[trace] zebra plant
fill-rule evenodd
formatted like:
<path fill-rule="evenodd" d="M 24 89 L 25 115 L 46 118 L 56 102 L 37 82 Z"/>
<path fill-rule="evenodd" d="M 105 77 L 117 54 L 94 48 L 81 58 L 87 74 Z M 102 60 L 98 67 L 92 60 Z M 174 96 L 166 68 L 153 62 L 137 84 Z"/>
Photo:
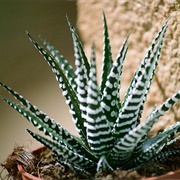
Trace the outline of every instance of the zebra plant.
<path fill-rule="evenodd" d="M 9 87 L 2 83 L 0 85 L 15 97 L 22 105 L 13 102 L 1 96 L 4 101 L 26 118 L 30 122 L 47 136 L 51 136 L 48 139 L 33 132 L 27 129 L 28 133 L 47 147 L 55 154 L 55 160 L 60 163 L 64 163 L 77 172 L 82 173 L 93 173 L 101 171 L 111 171 L 115 169 L 130 170 L 138 169 L 143 166 L 149 161 L 162 162 L 166 160 L 169 156 L 177 154 L 180 150 L 178 149 L 164 151 L 164 148 L 175 142 L 179 138 L 175 135 L 180 131 L 180 122 L 157 134 L 150 138 L 148 135 L 154 123 L 168 110 L 177 102 L 180 100 L 180 90 L 158 107 L 155 107 L 147 118 L 140 124 L 141 115 L 146 97 L 150 88 L 160 54 L 164 36 L 167 28 L 168 19 L 163 25 L 153 40 L 132 79 L 124 99 L 121 100 L 119 94 L 121 82 L 121 75 L 124 61 L 128 48 L 128 35 L 121 47 L 118 55 L 115 61 L 113 61 L 111 51 L 107 25 L 105 15 L 103 14 L 104 31 L 103 66 L 100 87 L 97 82 L 96 71 L 96 58 L 94 44 L 92 47 L 91 59 L 88 61 L 75 29 L 73 27 L 68 18 L 67 19 L 72 34 L 75 54 L 75 61 L 76 69 L 75 71 L 63 56 L 51 45 L 45 39 L 40 38 L 47 50 L 41 46 L 27 33 L 30 40 L 51 67 L 54 73 L 68 105 L 78 132 L 80 137 L 74 136 L 35 106 Z"/>

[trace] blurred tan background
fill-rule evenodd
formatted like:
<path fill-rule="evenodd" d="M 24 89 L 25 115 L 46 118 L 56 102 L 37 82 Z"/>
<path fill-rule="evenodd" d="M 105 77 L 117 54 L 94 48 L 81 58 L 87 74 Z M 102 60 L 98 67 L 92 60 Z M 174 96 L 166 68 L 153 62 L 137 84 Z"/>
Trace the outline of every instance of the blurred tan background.
<path fill-rule="evenodd" d="M 64 126 L 65 128 L 74 133 L 75 131 L 68 108 L 56 81 L 55 77 L 50 68 L 29 40 L 26 34 L 26 30 L 40 43 L 41 43 L 38 37 L 40 35 L 47 39 L 52 44 L 73 64 L 74 58 L 71 34 L 66 21 L 66 13 L 74 25 L 76 25 L 77 12 L 76 1 L 66 0 L 8 0 L 10 1 L 1 0 L 0 7 L 0 81 L 8 85 L 21 94 L 39 108 Z M 8 154 L 11 153 L 15 145 L 24 145 L 32 149 L 35 147 L 40 145 L 32 138 L 28 134 L 24 129 L 28 128 L 34 131 L 38 132 L 28 121 L 7 105 L 4 102 L 0 101 L 0 163 L 5 160 Z M 11 96 L 0 87 L 0 94 L 13 100 L 12 96 Z"/>

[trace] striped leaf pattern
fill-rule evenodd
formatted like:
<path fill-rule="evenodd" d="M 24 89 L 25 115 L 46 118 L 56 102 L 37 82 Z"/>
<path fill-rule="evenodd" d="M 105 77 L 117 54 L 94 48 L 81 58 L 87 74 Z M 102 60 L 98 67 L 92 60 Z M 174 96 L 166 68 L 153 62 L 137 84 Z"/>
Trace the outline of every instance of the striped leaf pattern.
<path fill-rule="evenodd" d="M 72 67 L 62 55 L 48 42 L 44 38 L 40 38 L 47 50 L 42 47 L 28 34 L 30 40 L 43 56 L 52 69 L 54 73 L 68 105 L 78 132 L 79 132 L 80 138 L 74 136 L 39 109 L 11 88 L 0 82 L 0 85 L 14 97 L 21 105 L 13 102 L 3 97 L 0 98 L 23 116 L 39 130 L 49 137 L 48 139 L 36 134 L 29 130 L 27 130 L 30 135 L 53 151 L 57 162 L 65 164 L 78 173 L 93 173 L 101 171 L 113 171 L 114 169 L 129 170 L 137 169 L 145 165 L 149 161 L 162 162 L 172 155 L 180 153 L 179 148 L 167 151 L 165 148 L 171 145 L 179 139 L 180 121 L 149 139 L 148 135 L 155 122 L 176 103 L 180 100 L 180 90 L 158 107 L 153 109 L 145 121 L 140 123 L 141 114 L 146 97 L 149 91 L 158 62 L 159 57 L 167 27 L 168 19 L 163 25 L 153 40 L 132 79 L 127 92 L 123 101 L 121 102 L 119 93 L 121 85 L 121 77 L 124 60 L 128 49 L 128 41 L 129 34 L 124 41 L 115 62 L 113 62 L 107 24 L 105 14 L 103 13 L 104 32 L 103 65 L 100 86 L 98 86 L 97 80 L 95 48 L 93 43 L 91 58 L 89 63 L 75 29 L 67 17 L 68 24 L 72 33 L 74 48 L 75 64 L 76 70 L 74 71 Z"/>
<path fill-rule="evenodd" d="M 133 88 L 137 82 L 138 77 L 141 72 L 142 72 L 147 61 L 151 58 L 156 58 L 155 61 L 154 65 L 152 68 L 152 72 L 149 76 L 149 82 L 146 87 L 146 92 L 145 92 L 143 100 L 139 109 L 138 117 L 137 122 L 138 125 L 140 120 L 143 108 L 143 105 L 146 99 L 146 97 L 149 91 L 155 71 L 156 68 L 158 64 L 158 61 L 162 45 L 162 43 L 159 43 L 158 45 L 158 41 L 162 41 L 166 32 L 167 26 L 167 24 L 169 20 L 168 18 L 165 23 L 163 25 L 159 31 L 156 35 L 148 49 L 146 54 L 142 60 L 136 72 L 135 73 L 134 77 L 131 82 L 127 92 L 125 96 L 125 98 L 124 103 L 131 93 L 133 89 Z M 153 54 L 157 54 L 157 56 L 153 56 Z M 156 46 L 159 45 L 158 47 Z"/>
<path fill-rule="evenodd" d="M 77 51 L 80 51 L 78 52 L 80 56 L 80 57 L 83 62 L 83 63 L 86 68 L 85 68 L 87 72 L 87 76 L 89 74 L 90 66 L 88 62 L 88 60 L 83 49 L 83 47 L 76 32 L 76 31 L 72 25 L 68 17 L 66 17 L 67 19 L 68 24 L 70 28 L 71 34 L 72 32 L 73 42 L 76 47 L 74 48 L 77 48 Z M 76 53 L 76 49 L 75 52 Z"/>
<path fill-rule="evenodd" d="M 92 57 L 91 62 L 91 66 L 88 85 L 88 92 L 87 103 L 88 105 L 86 110 L 87 112 L 86 121 L 87 137 L 89 146 L 92 151 L 98 156 L 100 156 L 108 152 L 112 146 L 113 138 L 110 127 L 103 110 L 101 106 L 100 105 L 100 95 L 99 88 L 97 83 L 96 72 L 95 53 L 94 51 Z"/>
<path fill-rule="evenodd" d="M 74 148 L 77 152 L 82 154 L 85 156 L 90 156 L 92 159 L 93 157 L 82 145 L 79 141 L 68 132 L 64 129 L 51 120 L 47 119 L 43 119 L 45 120 L 43 121 L 32 113 L 28 111 L 22 107 L 15 103 L 11 101 L 4 98 L 3 99 L 4 101 L 17 111 L 36 127 L 46 135 L 50 136 L 53 140 L 58 142 L 69 147 Z M 50 122 L 51 121 L 53 122 Z"/>
<path fill-rule="evenodd" d="M 149 50 L 147 54 L 142 62 L 143 66 L 140 66 L 140 67 L 135 74 L 134 79 L 132 82 L 129 92 L 128 96 L 123 103 L 122 107 L 120 111 L 118 119 L 116 121 L 115 126 L 113 131 L 116 138 L 120 138 L 122 137 L 129 132 L 132 128 L 136 127 L 139 123 L 140 114 L 147 95 L 148 90 L 152 80 L 159 56 L 165 32 L 166 32 L 166 26 L 163 26 L 164 29 L 162 29 L 157 37 L 160 40 L 156 42 L 158 44 L 151 44 Z M 155 49 L 153 48 L 156 47 Z"/>
<path fill-rule="evenodd" d="M 157 161 L 158 157 L 156 159 L 156 155 L 157 153 L 159 157 L 162 157 L 163 155 L 163 159 L 160 162 L 164 161 L 166 156 L 166 158 L 173 154 L 180 152 L 180 149 L 177 149 L 173 151 L 168 151 L 170 150 L 161 153 L 161 151 L 166 145 L 166 147 L 177 141 L 178 137 L 174 138 L 174 135 L 180 131 L 180 122 L 177 122 L 176 125 L 174 125 L 162 132 L 157 135 L 154 136 L 146 141 L 142 144 L 140 153 L 138 157 L 133 161 L 131 166 L 133 167 L 137 166 L 137 167 L 146 162 L 149 160 L 153 160 L 153 159 Z"/>
<path fill-rule="evenodd" d="M 121 76 L 123 65 L 124 60 L 127 52 L 128 47 L 126 46 L 128 38 L 129 37 L 127 37 L 124 42 L 117 57 L 117 59 L 115 63 L 113 65 L 107 79 L 105 88 L 104 89 L 101 102 L 101 105 L 103 109 L 111 127 L 112 129 L 113 127 L 115 122 L 118 116 L 119 110 L 121 106 L 120 99 L 119 90 L 120 92 L 120 84 Z"/>
<path fill-rule="evenodd" d="M 53 138 L 51 139 L 65 141 L 65 145 L 66 144 L 73 147 L 77 152 L 84 155 L 85 156 L 89 157 L 94 158 L 86 147 L 82 146 L 82 144 L 76 137 L 72 135 L 65 129 L 57 123 L 52 119 L 49 118 L 46 114 L 41 111 L 35 106 L 34 106 L 28 101 L 23 98 L 24 97 L 18 94 L 18 93 L 14 91 L 9 87 L 5 85 L 2 83 L 0 83 L 1 86 L 3 87 L 10 93 L 18 100 L 21 101 L 19 102 L 27 108 L 25 109 L 23 108 L 14 103 L 14 104 L 10 101 L 4 98 L 5 103 L 6 102 L 19 112 L 20 111 L 22 115 L 28 119 L 36 128 L 37 126 L 35 125 L 42 124 L 47 126 L 40 127 L 42 126 L 38 126 L 40 131 L 42 131 L 47 135 L 48 135 Z M 48 134 L 48 129 L 51 132 L 49 133 Z M 34 121 L 34 122 L 31 121 L 35 120 Z M 58 135 L 58 139 L 57 137 Z"/>
<path fill-rule="evenodd" d="M 127 152 L 133 153 L 134 150 L 139 142 L 143 143 L 147 137 L 148 134 L 150 130 L 154 124 L 158 120 L 160 116 L 164 115 L 165 112 L 171 108 L 174 104 L 180 100 L 180 91 L 177 92 L 179 93 L 174 94 L 171 98 L 167 99 L 160 107 L 153 110 L 153 111 L 144 122 L 140 124 L 136 127 L 134 128 L 130 131 L 122 138 L 118 142 L 114 147 L 111 154 L 114 155 L 120 152 L 126 153 Z M 174 128 L 173 126 L 172 130 L 175 134 L 177 131 L 175 127 Z"/>
<path fill-rule="evenodd" d="M 22 115 L 26 118 L 27 118 L 29 122 L 30 122 L 41 131 L 46 135 L 48 135 L 55 140 L 58 140 L 62 142 L 63 144 L 62 140 L 62 137 L 59 136 L 59 134 L 55 133 L 46 123 L 42 122 L 39 118 L 32 114 L 28 111 L 23 108 L 17 104 L 11 101 L 4 98 L 2 99 L 13 108 L 16 110 Z"/>
<path fill-rule="evenodd" d="M 60 52 L 53 47 L 55 46 L 53 46 L 43 38 L 42 37 L 40 38 L 44 45 L 50 53 L 54 58 L 54 60 L 56 60 L 66 76 L 66 77 L 69 81 L 74 90 L 76 91 L 77 87 L 76 88 L 77 84 L 75 83 L 76 75 L 74 72 L 73 68 L 64 57 L 64 56 L 59 53 Z"/>
<path fill-rule="evenodd" d="M 87 71 L 86 65 L 89 69 L 89 62 L 88 64 L 87 59 L 83 51 L 82 47 L 80 43 L 77 35 L 69 20 L 68 21 L 69 25 L 72 32 L 73 41 L 74 45 L 74 52 L 75 60 L 76 72 L 75 72 L 77 77 L 76 78 L 75 80 L 77 85 L 77 96 L 79 101 L 80 107 L 80 109 L 82 113 L 82 117 L 85 118 L 86 118 L 86 114 L 87 100 L 87 85 L 89 74 L 89 70 Z"/>
<path fill-rule="evenodd" d="M 66 103 L 69 105 L 71 114 L 72 114 L 75 125 L 78 132 L 82 139 L 86 142 L 85 131 L 85 129 L 83 125 L 84 123 L 79 106 L 79 104 L 76 93 L 75 92 L 69 82 L 69 81 L 64 74 L 63 70 L 61 68 L 58 63 L 54 60 L 52 56 L 48 54 L 46 50 L 45 50 L 39 45 L 37 43 L 32 37 L 28 34 L 30 40 L 39 51 L 44 57 L 45 59 L 52 68 L 53 73 L 54 72 L 59 83 L 59 85 L 63 92 L 63 96 L 66 97 Z"/>
<path fill-rule="evenodd" d="M 144 164 L 150 160 L 151 158 L 157 154 L 164 148 L 167 137 L 167 135 L 165 136 L 159 135 L 158 137 L 158 135 L 152 138 L 147 140 L 143 145 L 141 150 L 138 154 L 138 157 L 137 157 L 133 160 L 125 165 L 125 169 L 126 168 L 133 170 L 140 168 L 142 165 L 143 164 Z"/>

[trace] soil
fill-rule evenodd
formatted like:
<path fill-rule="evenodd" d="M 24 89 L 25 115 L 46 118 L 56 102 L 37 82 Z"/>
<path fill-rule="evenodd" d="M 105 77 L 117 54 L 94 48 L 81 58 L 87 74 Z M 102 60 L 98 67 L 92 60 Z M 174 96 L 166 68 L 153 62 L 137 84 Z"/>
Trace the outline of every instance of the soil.
<path fill-rule="evenodd" d="M 170 158 L 163 164 L 156 163 L 152 162 L 148 163 L 145 168 L 142 168 L 137 171 L 130 171 L 132 172 L 116 170 L 110 173 L 97 173 L 91 176 L 85 175 L 80 175 L 76 174 L 68 167 L 55 162 L 53 158 L 53 154 L 51 151 L 44 147 L 39 150 L 33 151 L 33 154 L 27 149 L 23 147 L 16 147 L 11 155 L 7 158 L 6 162 L 2 164 L 3 168 L 8 171 L 8 175 L 3 178 L 0 174 L 1 179 L 13 179 L 22 180 L 21 174 L 19 172 L 17 168 L 18 164 L 22 165 L 23 169 L 27 172 L 33 175 L 47 180 L 62 179 L 72 179 L 76 180 L 81 179 L 112 180 L 110 179 L 117 180 L 134 180 L 161 175 L 171 171 L 176 171 L 174 170 L 180 169 L 180 153 L 175 156 Z M 179 148 L 180 146 L 180 140 L 172 146 L 168 148 L 170 149 Z"/>

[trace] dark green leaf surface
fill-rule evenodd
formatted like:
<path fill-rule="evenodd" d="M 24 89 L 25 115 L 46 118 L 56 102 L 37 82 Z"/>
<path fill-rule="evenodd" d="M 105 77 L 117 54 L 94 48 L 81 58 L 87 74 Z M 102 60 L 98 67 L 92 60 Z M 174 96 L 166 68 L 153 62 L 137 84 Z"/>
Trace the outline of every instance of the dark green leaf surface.
<path fill-rule="evenodd" d="M 113 64 L 111 49 L 109 37 L 107 24 L 105 14 L 103 13 L 104 30 L 103 34 L 104 36 L 104 41 L 103 58 L 103 65 L 102 70 L 101 83 L 100 87 L 101 93 L 103 93 L 107 79 L 108 76 Z"/>

